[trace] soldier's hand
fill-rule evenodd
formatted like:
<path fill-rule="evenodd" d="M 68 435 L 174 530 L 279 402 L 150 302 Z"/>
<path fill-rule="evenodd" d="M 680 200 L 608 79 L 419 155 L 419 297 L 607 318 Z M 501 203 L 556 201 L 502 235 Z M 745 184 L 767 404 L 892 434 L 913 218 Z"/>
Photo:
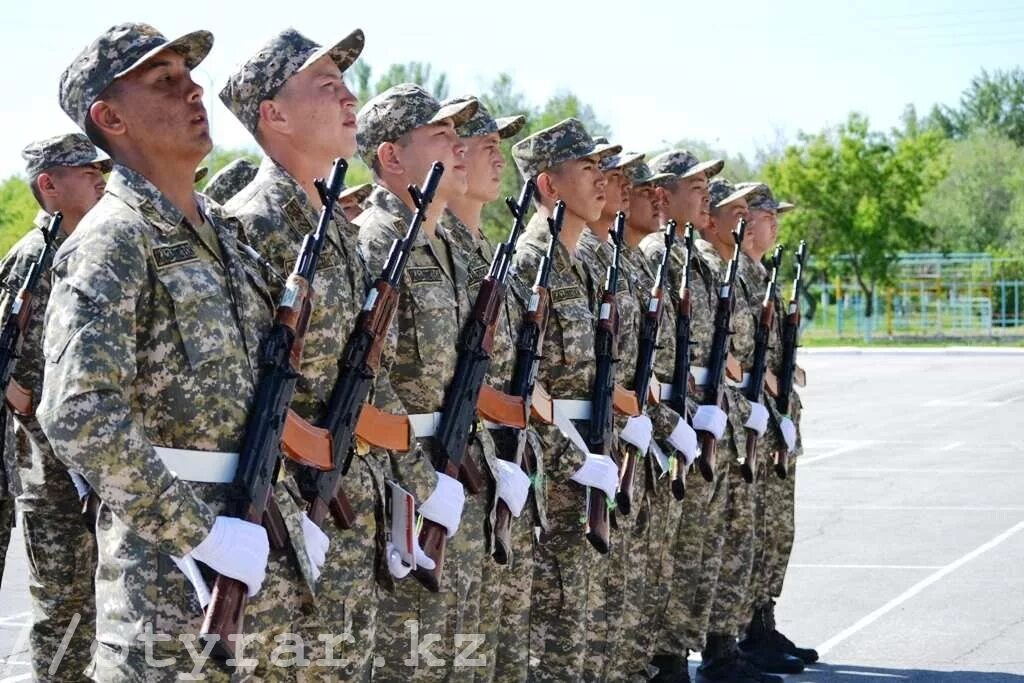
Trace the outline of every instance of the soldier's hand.
<path fill-rule="evenodd" d="M 780 429 L 787 448 L 787 451 L 791 453 L 795 451 L 797 439 L 797 430 L 792 420 L 788 417 L 783 417 L 780 422 Z"/>
<path fill-rule="evenodd" d="M 497 463 L 498 467 L 498 476 L 496 484 L 496 496 L 506 503 L 512 516 L 518 518 L 528 498 L 530 487 L 530 478 L 523 472 L 522 467 L 513 462 L 499 459 Z"/>
<path fill-rule="evenodd" d="M 692 427 L 688 424 L 684 418 L 680 417 L 675 427 L 668 438 L 669 443 L 679 452 L 683 454 L 684 461 L 687 467 L 694 462 L 698 454 L 698 443 L 696 433 Z"/>
<path fill-rule="evenodd" d="M 438 471 L 436 487 L 429 497 L 420 506 L 419 513 L 425 518 L 445 527 L 449 538 L 453 537 L 458 529 L 465 501 L 465 494 L 463 486 L 459 481 Z"/>
<path fill-rule="evenodd" d="M 262 526 L 237 518 L 218 516 L 206 538 L 191 551 L 191 555 L 197 560 L 206 564 L 219 573 L 247 584 L 249 597 L 255 596 L 260 589 L 266 574 L 266 568 L 269 556 L 269 542 L 266 531 Z"/>
<path fill-rule="evenodd" d="M 640 416 L 630 417 L 619 434 L 620 439 L 634 446 L 642 455 L 648 451 L 653 432 L 653 426 L 650 418 L 644 414 Z"/>
<path fill-rule="evenodd" d="M 692 423 L 695 430 L 702 431 L 706 431 L 712 434 L 716 440 L 721 440 L 724 435 L 727 422 L 727 416 L 717 405 L 701 405 L 694 415 Z"/>
<path fill-rule="evenodd" d="M 309 518 L 307 514 L 303 513 L 301 522 L 304 539 L 305 550 L 311 566 L 314 581 L 319 578 L 322 568 L 326 562 L 326 556 L 329 545 L 329 540 L 326 534 Z"/>
<path fill-rule="evenodd" d="M 747 421 L 744 426 L 748 429 L 756 432 L 758 436 L 762 438 L 767 428 L 768 414 L 767 408 L 762 404 L 758 402 L 750 402 L 751 413 Z"/>

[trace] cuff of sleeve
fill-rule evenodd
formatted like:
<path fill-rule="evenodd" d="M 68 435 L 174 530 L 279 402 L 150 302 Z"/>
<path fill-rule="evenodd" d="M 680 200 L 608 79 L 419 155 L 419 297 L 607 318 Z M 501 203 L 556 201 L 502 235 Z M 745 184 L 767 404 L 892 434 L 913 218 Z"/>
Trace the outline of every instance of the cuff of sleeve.
<path fill-rule="evenodd" d="M 174 479 L 170 486 L 160 495 L 155 504 L 162 523 L 157 530 L 156 544 L 161 552 L 180 557 L 188 554 L 207 537 L 214 523 L 216 516 L 212 510 L 197 497 L 187 482 Z"/>

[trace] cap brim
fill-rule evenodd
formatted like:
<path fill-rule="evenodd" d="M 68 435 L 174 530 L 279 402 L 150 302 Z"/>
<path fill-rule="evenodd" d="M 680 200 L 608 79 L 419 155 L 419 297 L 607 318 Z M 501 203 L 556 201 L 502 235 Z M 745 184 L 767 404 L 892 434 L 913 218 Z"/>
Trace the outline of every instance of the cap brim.
<path fill-rule="evenodd" d="M 761 188 L 761 186 L 757 184 L 753 184 L 747 187 L 739 188 L 716 204 L 714 206 L 716 208 L 725 206 L 740 199 L 744 198 Z"/>
<path fill-rule="evenodd" d="M 638 182 L 632 184 L 633 187 L 638 187 L 646 185 L 661 185 L 677 179 L 677 178 L 674 174 L 666 173 L 656 173 L 649 177 Z"/>
<path fill-rule="evenodd" d="M 605 169 L 605 171 L 618 170 L 624 169 L 643 161 L 645 154 L 641 153 L 629 153 L 618 156 L 620 157 L 615 164 Z"/>
<path fill-rule="evenodd" d="M 339 200 L 346 199 L 355 196 L 358 202 L 361 203 L 369 196 L 372 191 L 373 187 L 371 183 L 365 183 L 343 190 L 339 195 Z"/>
<path fill-rule="evenodd" d="M 452 103 L 441 107 L 435 115 L 423 125 L 430 125 L 450 121 L 456 126 L 462 125 L 470 120 L 476 112 L 479 106 L 478 100 L 473 99 L 469 99 L 464 101 Z"/>
<path fill-rule="evenodd" d="M 92 162 L 92 164 L 100 169 L 102 173 L 109 173 L 112 169 L 114 165 L 113 160 L 104 154 L 100 153 Z"/>
<path fill-rule="evenodd" d="M 518 116 L 500 117 L 495 120 L 497 125 L 498 134 L 501 139 L 506 139 L 514 136 L 521 131 L 525 124 L 526 118 L 523 114 Z"/>
<path fill-rule="evenodd" d="M 684 178 L 689 178 L 697 175 L 703 172 L 708 179 L 720 173 L 724 168 L 725 162 L 722 160 L 715 159 L 702 162 L 696 164 L 679 177 Z"/>
<path fill-rule="evenodd" d="M 780 214 L 788 212 L 796 208 L 795 204 L 788 202 L 783 201 L 779 202 L 776 210 L 777 214 Z"/>
<path fill-rule="evenodd" d="M 365 42 L 365 37 L 362 29 L 355 29 L 343 39 L 332 46 L 324 46 L 314 51 L 297 71 L 302 71 L 324 56 L 329 55 L 338 68 L 343 73 L 357 60 L 363 49 Z"/>
<path fill-rule="evenodd" d="M 208 175 L 209 171 L 209 167 L 203 166 L 198 168 L 195 172 L 193 182 L 197 183 L 204 179 Z"/>
<path fill-rule="evenodd" d="M 577 158 L 586 158 L 595 157 L 598 159 L 602 159 L 609 156 L 621 153 L 622 149 L 622 145 L 609 144 L 608 143 L 595 145 L 590 152 Z"/>
<path fill-rule="evenodd" d="M 124 76 L 145 63 L 166 49 L 170 49 L 182 55 L 189 70 L 193 69 L 203 61 L 211 50 L 214 40 L 213 34 L 205 30 L 198 30 L 184 35 L 176 39 L 155 47 L 146 53 L 130 66 L 115 75 L 115 80 Z"/>

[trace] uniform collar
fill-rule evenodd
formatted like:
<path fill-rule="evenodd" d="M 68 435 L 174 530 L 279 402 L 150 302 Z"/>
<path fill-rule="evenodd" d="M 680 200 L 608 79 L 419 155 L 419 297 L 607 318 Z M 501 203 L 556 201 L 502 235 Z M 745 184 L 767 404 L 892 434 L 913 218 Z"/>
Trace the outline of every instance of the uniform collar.
<path fill-rule="evenodd" d="M 160 229 L 165 230 L 172 229 L 187 221 L 184 216 L 151 181 L 139 173 L 125 166 L 116 164 L 110 174 L 106 186 L 106 191 L 116 197 L 151 221 Z M 193 193 L 194 200 L 205 215 L 205 204 L 198 193 Z"/>

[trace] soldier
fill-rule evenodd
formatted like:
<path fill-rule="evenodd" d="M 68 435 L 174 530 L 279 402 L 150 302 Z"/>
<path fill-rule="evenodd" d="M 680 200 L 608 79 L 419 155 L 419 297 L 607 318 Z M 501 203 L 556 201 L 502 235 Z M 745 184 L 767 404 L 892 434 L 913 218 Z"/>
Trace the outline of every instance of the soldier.
<path fill-rule="evenodd" d="M 408 259 L 400 289 L 400 300 L 393 331 L 397 336 L 395 356 L 390 368 L 390 382 L 396 393 L 394 405 L 383 405 L 393 412 L 409 412 L 420 456 L 434 462 L 441 456 L 433 435 L 448 383 L 454 374 L 461 321 L 469 314 L 465 267 L 437 226 L 448 200 L 466 192 L 465 148 L 454 128 L 471 118 L 477 107 L 474 99 L 443 106 L 420 86 L 401 83 L 372 98 L 359 110 L 357 139 L 360 156 L 374 172 L 376 185 L 358 219 L 360 249 L 372 272 L 380 272 L 395 239 L 403 238 L 415 207 L 405 187 L 422 182 L 433 162 L 440 161 L 446 168 Z M 451 539 L 440 593 L 431 593 L 407 579 L 383 597 L 379 607 L 378 647 L 373 669 L 375 681 L 440 680 L 453 676 L 473 678 L 473 669 L 456 661 L 456 656 L 474 641 L 479 645 L 473 596 L 457 589 L 461 563 L 473 561 L 479 568 L 483 542 L 479 528 L 469 528 L 457 535 L 466 495 L 459 480 L 437 471 L 434 491 L 424 497 L 434 484 L 424 478 L 413 492 L 421 502 L 420 515 L 446 528 Z M 478 442 L 472 442 L 466 460 L 482 459 Z M 403 484 L 407 476 L 399 467 L 394 474 Z"/>
<path fill-rule="evenodd" d="M 372 183 L 365 183 L 352 187 L 346 188 L 339 196 L 338 202 L 342 212 L 349 221 L 354 221 L 362 211 L 362 203 L 369 197 L 373 187 Z"/>
<path fill-rule="evenodd" d="M 321 201 L 312 181 L 328 175 L 334 158 L 353 156 L 356 146 L 356 100 L 343 81 L 344 71 L 356 60 L 364 45 L 364 34 L 358 29 L 332 45 L 323 48 L 292 28 L 275 35 L 227 79 L 219 97 L 256 139 L 266 154 L 254 178 L 225 205 L 225 210 L 239 219 L 249 242 L 258 246 L 276 272 L 289 273 L 306 234 L 315 229 Z M 351 528 L 343 529 L 330 519 L 323 522 L 331 548 L 317 585 L 315 600 L 305 602 L 300 630 L 304 643 L 312 648 L 310 676 L 360 680 L 369 674 L 376 629 L 375 539 L 377 514 L 383 505 L 383 458 L 377 453 L 356 454 L 345 478 L 344 490 L 356 516 Z M 322 424 L 342 359 L 344 341 L 354 327 L 370 278 L 358 252 L 357 231 L 336 204 L 334 221 L 328 226 L 326 244 L 319 261 L 315 283 L 316 297 L 304 344 L 302 372 L 291 407 L 312 424 Z M 274 300 L 280 297 L 284 286 L 280 279 L 270 279 Z M 333 636 L 329 659 L 325 636 Z M 301 483 L 308 473 L 296 472 Z"/>
<path fill-rule="evenodd" d="M 766 401 L 773 418 L 772 427 L 759 442 L 759 466 L 755 504 L 755 561 L 747 612 L 752 615 L 746 629 L 746 638 L 740 642 L 741 651 L 763 669 L 780 673 L 795 672 L 818 659 L 815 650 L 798 647 L 776 630 L 774 616 L 774 599 L 780 595 L 794 535 L 795 455 L 800 452 L 798 428 L 800 409 L 799 396 L 794 389 L 791 402 L 791 416 L 779 413 L 769 389 Z M 761 186 L 747 198 L 750 214 L 739 275 L 742 289 L 750 300 L 755 312 L 763 299 L 769 276 L 761 261 L 763 256 L 774 248 L 778 232 L 778 216 L 794 208 L 793 204 L 777 201 L 768 186 Z M 777 292 L 776 301 L 776 325 L 771 329 L 767 375 L 777 376 L 782 363 L 781 330 L 785 307 Z M 777 477 L 773 468 L 775 452 L 789 452 L 786 478 Z"/>
<path fill-rule="evenodd" d="M 479 569 L 470 563 L 460 564 L 462 588 L 478 600 L 479 628 L 485 640 L 475 655 L 483 664 L 475 673 L 475 681 L 520 681 L 526 679 L 529 653 L 529 614 L 532 574 L 531 536 L 539 517 L 528 512 L 512 525 L 512 538 L 516 545 L 507 565 L 499 565 L 492 559 L 494 508 L 500 496 L 513 511 L 521 511 L 530 497 L 530 481 L 519 466 L 497 458 L 498 444 L 513 449 L 512 434 L 498 425 L 488 426 L 496 449 L 492 460 L 497 469 L 485 506 L 466 508 L 463 525 L 474 524 L 487 540 Z M 448 207 L 441 220 L 441 230 L 467 268 L 469 300 L 474 301 L 493 260 L 495 249 L 481 230 L 483 207 L 498 198 L 505 161 L 501 153 L 500 141 L 517 135 L 525 123 L 525 116 L 496 118 L 480 103 L 473 117 L 455 129 L 466 146 L 467 191 L 449 200 Z M 495 389 L 502 390 L 513 369 L 514 313 L 505 305 L 495 334 L 488 381 Z M 444 101 L 445 107 L 471 98 L 455 98 Z M 484 586 L 493 598 L 479 601 Z M 474 511 L 483 513 L 483 519 L 470 519 Z M 491 441 L 481 440 L 483 448 L 491 447 Z"/>
<path fill-rule="evenodd" d="M 211 177 L 203 189 L 203 194 L 218 203 L 224 205 L 254 179 L 258 168 L 248 159 L 242 157 L 232 161 Z"/>
<path fill-rule="evenodd" d="M 125 23 L 111 27 L 89 44 L 63 73 L 59 88 L 61 108 L 115 161 L 105 194 L 58 251 L 44 340 L 45 380 L 37 417 L 58 458 L 82 474 L 102 500 L 97 521 L 96 625 L 98 646 L 88 672 L 95 681 L 175 680 L 179 672 L 201 671 L 214 680 L 227 680 L 230 672 L 222 662 L 192 660 L 203 615 L 200 598 L 205 584 L 195 560 L 246 584 L 251 596 L 246 627 L 256 637 L 289 631 L 299 597 L 298 575 L 288 551 L 270 549 L 264 527 L 223 515 L 255 387 L 260 339 L 270 324 L 272 305 L 256 266 L 241 254 L 235 231 L 218 209 L 193 191 L 194 169 L 212 147 L 201 90 L 190 74 L 209 52 L 213 37 L 200 30 L 170 41 L 147 24 Z M 270 666 L 268 650 L 236 641 L 240 666 L 249 669 L 256 654 L 264 677 L 276 680 L 295 672 Z M 309 561 L 296 507 L 285 494 L 276 496 L 301 562 Z"/>
<path fill-rule="evenodd" d="M 522 177 L 536 179 L 539 206 L 517 245 L 513 290 L 524 309 L 540 263 L 551 241 L 547 222 L 558 199 L 566 203 L 565 220 L 554 253 L 550 281 L 551 313 L 542 350 L 537 379 L 555 399 L 555 425 L 537 425 L 544 457 L 548 529 L 542 542 L 535 542 L 533 596 L 530 618 L 531 625 L 530 680 L 547 681 L 582 680 L 586 650 L 587 595 L 592 566 L 600 557 L 586 540 L 583 523 L 587 486 L 599 487 L 613 500 L 619 473 L 610 458 L 590 455 L 584 438 L 589 429 L 589 404 L 594 378 L 596 284 L 575 254 L 577 242 L 586 225 L 599 220 L 606 197 L 605 181 L 598 165 L 600 158 L 622 151 L 618 146 L 596 144 L 577 119 L 568 119 L 525 138 L 513 146 L 513 156 Z"/>
<path fill-rule="evenodd" d="M 29 587 L 34 614 L 30 637 L 33 669 L 37 678 L 51 680 L 79 680 L 89 660 L 94 631 L 95 609 L 93 578 L 96 560 L 96 540 L 82 520 L 80 498 L 65 466 L 57 460 L 34 415 L 8 415 L 14 430 L 14 445 L 21 488 L 18 505 L 29 564 Z M 81 134 L 65 134 L 34 142 L 23 150 L 30 187 L 40 207 L 31 231 L 14 245 L 0 264 L 0 277 L 4 283 L 4 295 L 0 310 L 9 311 L 11 300 L 46 246 L 42 233 L 54 212 L 61 210 L 63 218 L 54 248 L 60 246 L 104 193 L 104 176 L 113 164 Z M 39 398 L 43 387 L 43 318 L 51 288 L 50 273 L 43 274 L 32 301 L 28 328 L 22 340 L 21 355 L 12 378 Z M 56 671 L 49 670 L 76 615 L 78 620 Z"/>

